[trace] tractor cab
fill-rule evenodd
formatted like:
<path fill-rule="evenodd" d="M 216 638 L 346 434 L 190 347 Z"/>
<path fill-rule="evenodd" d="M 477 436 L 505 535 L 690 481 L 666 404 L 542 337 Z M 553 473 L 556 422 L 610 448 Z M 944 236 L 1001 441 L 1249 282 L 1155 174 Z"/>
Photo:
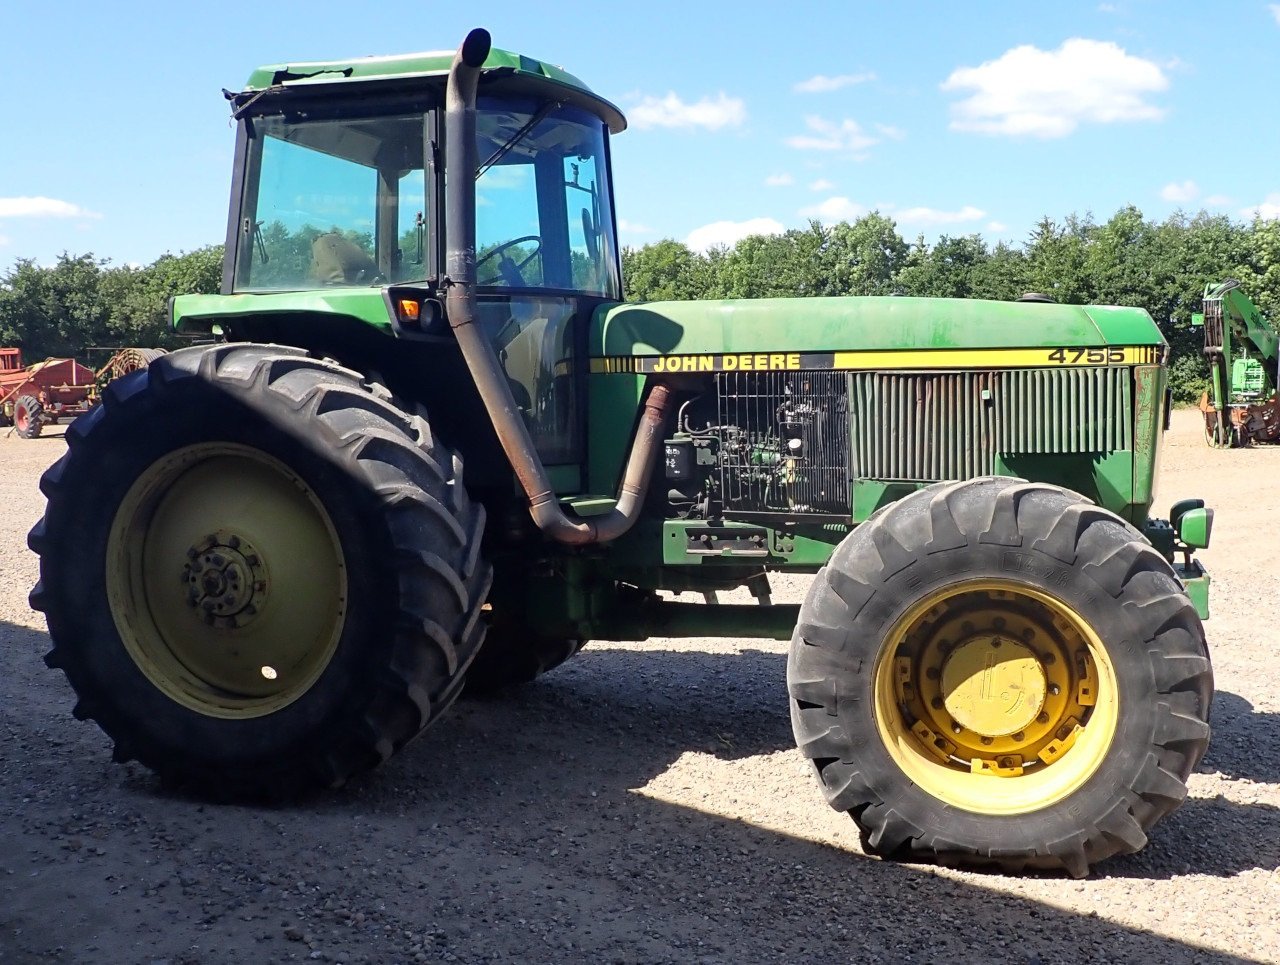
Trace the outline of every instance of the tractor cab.
<path fill-rule="evenodd" d="M 246 91 L 229 96 L 240 125 L 224 281 L 224 294 L 293 293 L 321 292 L 330 305 L 340 289 L 347 306 L 362 303 L 375 314 L 385 306 L 398 335 L 412 339 L 444 331 L 443 318 L 409 317 L 427 300 L 438 306 L 447 286 L 445 222 L 444 99 L 448 55 L 424 54 L 386 60 L 264 68 L 254 74 Z M 479 323 L 491 338 L 541 457 L 550 464 L 574 461 L 581 447 L 573 381 L 585 351 L 585 318 L 602 302 L 621 299 L 620 263 L 611 198 L 608 134 L 624 125 L 620 114 L 568 75 L 531 59 L 494 50 L 488 58 L 475 109 L 475 292 Z"/>

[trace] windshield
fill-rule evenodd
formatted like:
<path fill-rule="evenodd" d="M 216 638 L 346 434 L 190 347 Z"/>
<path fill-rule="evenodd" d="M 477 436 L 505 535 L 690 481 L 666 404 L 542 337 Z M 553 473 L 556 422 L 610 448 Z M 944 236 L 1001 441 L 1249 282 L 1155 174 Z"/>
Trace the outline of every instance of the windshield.
<path fill-rule="evenodd" d="M 433 116 L 423 111 L 358 117 L 311 118 L 301 111 L 287 116 L 258 116 L 245 120 L 248 149 L 244 163 L 244 185 L 236 228 L 235 291 L 272 291 L 383 284 L 425 280 L 440 275 L 431 259 L 433 230 L 441 212 L 430 211 L 431 188 L 424 164 Z M 585 111 L 530 99 L 485 97 L 478 103 L 477 273 L 480 286 L 491 289 L 551 290 L 619 298 L 620 286 L 610 204 L 604 122 Z"/>

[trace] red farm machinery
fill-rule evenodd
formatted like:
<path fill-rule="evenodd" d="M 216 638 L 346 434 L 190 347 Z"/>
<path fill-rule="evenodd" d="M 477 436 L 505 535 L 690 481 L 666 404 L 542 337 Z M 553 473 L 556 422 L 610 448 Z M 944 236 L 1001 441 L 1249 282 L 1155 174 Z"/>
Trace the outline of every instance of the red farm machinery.
<path fill-rule="evenodd" d="M 99 401 L 102 387 L 113 379 L 144 367 L 164 353 L 163 349 L 126 348 L 112 351 L 105 364 L 95 370 L 71 358 L 50 358 L 27 367 L 23 366 L 21 350 L 17 348 L 0 348 L 0 426 L 8 426 L 23 439 L 37 438 L 46 426 L 70 420 L 86 412 Z"/>

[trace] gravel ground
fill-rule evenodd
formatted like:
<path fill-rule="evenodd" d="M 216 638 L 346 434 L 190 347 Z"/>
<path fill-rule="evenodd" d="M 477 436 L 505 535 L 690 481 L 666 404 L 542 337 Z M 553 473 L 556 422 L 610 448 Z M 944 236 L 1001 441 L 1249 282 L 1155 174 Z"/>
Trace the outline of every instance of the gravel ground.
<path fill-rule="evenodd" d="M 0 440 L 0 690 L 0 962 L 169 963 L 491 961 L 930 961 L 1091 962 L 1280 960 L 1280 650 L 1268 604 L 1277 598 L 1275 533 L 1280 532 L 1280 448 L 1219 452 L 1202 445 L 1195 412 L 1179 412 L 1166 446 L 1161 505 L 1185 495 L 1202 495 L 1218 510 L 1214 547 L 1202 556 L 1214 577 L 1210 630 L 1217 680 L 1213 743 L 1182 808 L 1160 825 L 1143 854 L 1107 862 L 1086 881 L 1047 876 L 1017 879 L 886 863 L 863 857 L 852 822 L 828 809 L 792 742 L 784 690 L 785 644 L 701 639 L 593 646 L 548 678 L 497 701 L 465 702 L 385 768 L 351 787 L 285 809 L 218 806 L 167 793 L 138 765 L 113 766 L 108 742 L 94 726 L 75 722 L 65 679 L 40 662 L 49 645 L 41 618 L 25 606 L 36 568 L 24 536 L 43 510 L 37 476 L 64 448 L 57 429 L 40 441 Z M 779 581 L 777 598 L 798 598 L 804 580 Z"/>

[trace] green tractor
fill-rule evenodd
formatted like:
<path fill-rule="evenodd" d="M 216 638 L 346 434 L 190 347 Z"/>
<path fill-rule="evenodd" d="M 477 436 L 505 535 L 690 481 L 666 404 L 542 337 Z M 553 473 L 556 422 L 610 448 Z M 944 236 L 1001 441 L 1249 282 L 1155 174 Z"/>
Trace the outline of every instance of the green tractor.
<path fill-rule="evenodd" d="M 1209 577 L 1191 554 L 1208 543 L 1212 514 L 1197 499 L 1179 502 L 1165 522 L 1149 515 L 1166 409 L 1166 342 L 1144 310 L 898 297 L 623 303 L 608 139 L 626 126 L 620 111 L 561 69 L 495 48 L 480 29 L 449 53 L 265 67 L 229 98 L 238 129 L 222 295 L 175 298 L 174 330 L 205 339 L 109 386 L 102 404 L 68 430 L 69 452 L 43 476 L 48 512 L 29 537 L 42 571 L 30 603 L 46 614 L 53 646 L 47 658 L 77 692 L 76 717 L 94 719 L 114 741 L 115 754 L 205 794 L 276 798 L 340 784 L 391 756 L 438 717 L 464 689 L 491 690 L 531 679 L 574 655 L 587 642 L 706 635 L 791 639 L 787 684 L 795 735 L 831 805 L 852 815 L 871 854 L 1007 869 L 1062 868 L 1082 876 L 1095 861 L 1144 847 L 1150 826 L 1178 805 L 1208 742 L 1212 678 L 1204 631 Z M 802 606 L 771 603 L 769 572 L 817 574 Z M 718 604 L 716 592 L 746 587 L 756 603 Z"/>

